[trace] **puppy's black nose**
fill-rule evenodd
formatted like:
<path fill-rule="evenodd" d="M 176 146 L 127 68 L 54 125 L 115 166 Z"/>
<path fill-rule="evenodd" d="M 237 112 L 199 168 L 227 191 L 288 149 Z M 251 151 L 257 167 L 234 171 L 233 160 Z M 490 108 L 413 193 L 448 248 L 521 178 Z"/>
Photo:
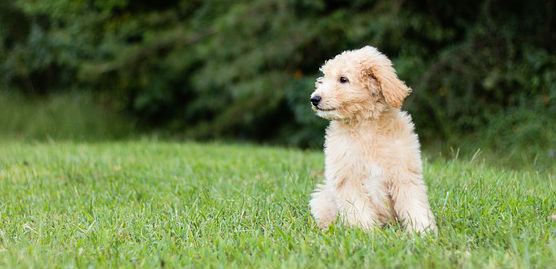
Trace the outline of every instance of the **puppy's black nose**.
<path fill-rule="evenodd" d="M 321 100 L 321 97 L 317 95 L 313 96 L 310 99 L 311 102 L 313 106 L 317 106 Z"/>

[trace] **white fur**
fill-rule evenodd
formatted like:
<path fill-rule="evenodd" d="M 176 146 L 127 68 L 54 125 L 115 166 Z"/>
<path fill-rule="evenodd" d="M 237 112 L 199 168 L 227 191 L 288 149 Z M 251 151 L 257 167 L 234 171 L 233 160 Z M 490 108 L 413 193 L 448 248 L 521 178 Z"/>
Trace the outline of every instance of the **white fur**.
<path fill-rule="evenodd" d="M 400 221 L 408 230 L 417 232 L 436 231 L 435 221 L 429 205 L 421 169 L 420 147 L 411 118 L 407 113 L 399 110 L 402 101 L 411 91 L 403 82 L 399 81 L 388 59 L 374 48 L 366 47 L 359 50 L 345 52 L 326 62 L 321 69 L 325 76 L 318 79 L 316 84 L 317 90 L 312 94 L 322 96 L 321 103 L 315 109 L 318 115 L 332 121 L 326 131 L 325 154 L 325 182 L 317 188 L 310 202 L 311 212 L 320 227 L 325 228 L 338 217 L 343 224 L 368 229 L 396 220 Z M 339 83 L 338 78 L 343 76 L 349 78 L 349 83 Z M 334 109 L 331 111 L 323 111 L 319 109 Z"/>

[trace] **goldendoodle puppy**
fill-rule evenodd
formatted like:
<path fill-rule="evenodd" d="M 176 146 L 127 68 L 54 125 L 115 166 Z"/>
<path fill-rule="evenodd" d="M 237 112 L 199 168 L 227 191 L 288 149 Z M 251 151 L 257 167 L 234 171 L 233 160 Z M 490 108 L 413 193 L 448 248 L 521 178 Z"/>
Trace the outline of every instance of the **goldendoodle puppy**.
<path fill-rule="evenodd" d="M 317 79 L 310 101 L 317 115 L 331 121 L 326 131 L 325 152 L 325 183 L 318 186 L 310 202 L 311 212 L 320 227 L 325 228 L 339 216 L 342 223 L 367 229 L 396 220 L 400 221 L 409 231 L 421 232 L 436 231 L 435 220 L 430 208 L 422 175 L 420 145 L 410 115 L 400 110 L 403 100 L 412 91 L 397 76 L 390 60 L 374 47 L 367 46 L 358 50 L 346 51 L 327 61 L 320 69 L 324 75 Z"/>

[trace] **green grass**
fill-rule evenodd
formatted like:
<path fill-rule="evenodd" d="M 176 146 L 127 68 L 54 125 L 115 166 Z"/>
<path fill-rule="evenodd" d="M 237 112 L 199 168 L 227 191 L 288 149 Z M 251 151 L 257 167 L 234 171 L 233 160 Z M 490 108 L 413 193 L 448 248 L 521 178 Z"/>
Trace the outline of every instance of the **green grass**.
<path fill-rule="evenodd" d="M 554 268 L 556 259 L 556 222 L 550 218 L 556 211 L 556 184 L 554 171 L 508 170 L 493 168 L 476 160 L 442 160 L 426 161 L 424 169 L 432 207 L 439 226 L 439 236 L 414 237 L 393 226 L 367 233 L 360 230 L 336 226 L 324 232 L 317 229 L 307 206 L 310 194 L 320 178 L 323 167 L 323 153 L 253 146 L 162 142 L 154 140 L 138 140 L 125 142 L 82 143 L 64 142 L 41 143 L 4 141 L 0 145 L 0 268 L 40 268 L 45 267 L 68 268 L 138 268 L 245 268 L 353 268 L 357 267 L 390 268 L 424 267 L 439 268 Z"/>
<path fill-rule="evenodd" d="M 0 89 L 0 139 L 35 140 L 85 140 L 89 141 L 124 138 L 130 136 L 134 131 L 135 127 L 134 123 L 118 114 L 107 104 L 103 105 L 90 94 L 83 92 L 52 94 L 51 95 L 32 98 Z"/>

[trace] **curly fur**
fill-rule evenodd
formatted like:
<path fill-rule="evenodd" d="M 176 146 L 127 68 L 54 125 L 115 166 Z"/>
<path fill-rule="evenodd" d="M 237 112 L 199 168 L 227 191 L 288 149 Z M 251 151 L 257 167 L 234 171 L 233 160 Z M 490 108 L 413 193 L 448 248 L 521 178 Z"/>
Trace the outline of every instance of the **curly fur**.
<path fill-rule="evenodd" d="M 318 186 L 310 202 L 311 212 L 320 227 L 325 228 L 338 217 L 343 224 L 368 229 L 398 220 L 410 231 L 420 232 L 437 231 L 435 221 L 429 205 L 421 168 L 420 145 L 410 115 L 400 109 L 403 101 L 411 91 L 397 76 L 390 60 L 373 47 L 367 46 L 358 50 L 346 51 L 327 61 L 320 69 L 323 74 L 316 82 L 316 89 L 312 95 L 321 97 L 320 103 L 313 108 L 319 116 L 332 121 L 326 131 L 325 154 L 325 183 Z M 348 79 L 348 83 L 340 83 L 340 76 Z"/>

